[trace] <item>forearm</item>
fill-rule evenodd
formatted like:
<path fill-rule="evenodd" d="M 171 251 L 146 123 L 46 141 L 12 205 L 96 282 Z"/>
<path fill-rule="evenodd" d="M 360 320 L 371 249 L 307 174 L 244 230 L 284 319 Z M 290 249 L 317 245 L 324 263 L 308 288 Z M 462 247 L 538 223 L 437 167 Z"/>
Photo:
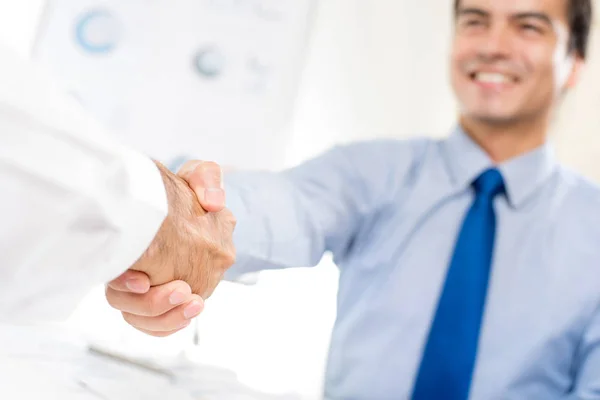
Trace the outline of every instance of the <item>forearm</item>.
<path fill-rule="evenodd" d="M 389 185 L 400 185 L 411 165 L 412 155 L 414 151 L 412 143 L 379 142 L 359 143 L 336 147 L 294 168 L 279 173 L 259 172 L 237 172 L 226 175 L 224 179 L 228 206 L 239 221 L 234 234 L 238 261 L 229 275 L 266 269 L 313 266 L 317 264 L 326 251 L 330 251 L 336 261 L 342 260 L 350 250 L 355 236 L 365 216 L 370 215 L 398 192 Z M 396 159 L 402 161 L 390 165 Z M 394 156 L 385 156 L 388 152 Z"/>
<path fill-rule="evenodd" d="M 81 165 L 73 165 L 74 174 L 56 171 L 27 157 L 24 151 L 12 152 L 23 156 L 17 161 L 0 154 L 0 174 L 2 178 L 2 202 L 0 238 L 0 319 L 14 318 L 35 319 L 61 318 L 67 315 L 92 286 L 106 282 L 123 272 L 140 257 L 153 238 L 166 214 L 166 205 L 160 179 L 153 164 L 134 159 L 107 165 L 100 164 L 84 172 Z M 46 162 L 64 163 L 67 161 L 45 157 Z M 77 174 L 84 180 L 92 181 L 77 183 Z M 23 144 L 23 150 L 29 150 L 29 144 Z M 52 152 L 55 148 L 49 147 L 47 151 Z"/>
<path fill-rule="evenodd" d="M 294 182 L 282 173 L 256 172 L 236 172 L 225 175 L 225 188 L 227 195 L 227 206 L 237 218 L 237 225 L 233 235 L 237 254 L 237 263 L 228 271 L 229 276 L 269 269 L 312 266 L 317 264 L 325 251 L 325 242 L 324 233 L 320 228 L 314 214 L 310 212 L 309 200 L 299 191 Z"/>
<path fill-rule="evenodd" d="M 144 251 L 154 236 L 166 214 L 166 199 L 159 172 L 149 159 L 114 142 L 99 126 L 28 63 L 0 48 L 0 190 L 2 194 L 0 215 L 0 319 L 16 319 L 59 318 L 67 315 L 92 285 L 104 283 L 127 269 Z"/>

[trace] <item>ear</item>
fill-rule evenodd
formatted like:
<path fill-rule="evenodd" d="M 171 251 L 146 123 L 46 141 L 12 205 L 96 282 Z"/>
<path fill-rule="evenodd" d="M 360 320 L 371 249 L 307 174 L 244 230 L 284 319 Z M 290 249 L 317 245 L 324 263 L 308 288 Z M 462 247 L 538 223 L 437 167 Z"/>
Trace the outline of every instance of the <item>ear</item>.
<path fill-rule="evenodd" d="M 571 56 L 571 64 L 569 69 L 568 76 L 565 84 L 565 88 L 570 89 L 574 88 L 578 83 L 585 64 L 585 61 L 581 57 L 577 55 Z"/>

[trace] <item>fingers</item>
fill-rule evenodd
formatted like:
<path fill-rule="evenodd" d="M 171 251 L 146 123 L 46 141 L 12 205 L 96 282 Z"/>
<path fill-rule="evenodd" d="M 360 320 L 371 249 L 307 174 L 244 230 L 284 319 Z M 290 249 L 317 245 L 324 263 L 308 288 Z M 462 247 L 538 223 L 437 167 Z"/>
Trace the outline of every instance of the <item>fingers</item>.
<path fill-rule="evenodd" d="M 189 161 L 178 171 L 178 176 L 186 180 L 195 193 L 201 206 L 208 212 L 220 212 L 225 206 L 225 193 L 223 189 L 221 166 L 213 162 L 193 161 Z"/>
<path fill-rule="evenodd" d="M 162 315 L 155 317 L 147 317 L 124 312 L 122 313 L 124 320 L 137 329 L 147 332 L 158 333 L 166 333 L 171 334 L 190 325 L 192 319 L 199 315 L 203 311 L 204 304 L 201 298 L 197 295 L 193 295 L 192 300 L 181 305 Z"/>
<path fill-rule="evenodd" d="M 158 286 L 152 287 L 145 293 L 134 293 L 116 290 L 109 285 L 106 290 L 106 297 L 110 305 L 114 308 L 120 311 L 132 314 L 149 317 L 155 317 L 160 316 L 193 298 L 190 286 L 186 282 L 180 281 L 174 281 Z"/>
<path fill-rule="evenodd" d="M 148 335 L 156 337 L 167 337 L 172 335 L 182 330 L 183 328 L 171 331 L 165 332 L 155 332 L 142 329 L 135 327 L 134 328 Z"/>
<path fill-rule="evenodd" d="M 192 294 L 190 286 L 182 281 L 174 281 L 160 286 L 152 287 L 144 293 L 129 293 L 126 283 L 131 279 L 148 279 L 145 274 L 134 271 L 129 271 L 122 276 L 113 281 L 106 289 L 106 297 L 111 306 L 121 311 L 124 319 L 135 328 L 147 334 L 158 337 L 163 337 L 171 335 L 189 326 L 191 320 L 199 315 L 204 310 L 204 301 L 200 296 Z"/>
<path fill-rule="evenodd" d="M 114 290 L 124 292 L 128 292 L 140 294 L 147 293 L 150 288 L 150 279 L 145 273 L 137 271 L 131 270 L 127 271 L 107 285 Z"/>

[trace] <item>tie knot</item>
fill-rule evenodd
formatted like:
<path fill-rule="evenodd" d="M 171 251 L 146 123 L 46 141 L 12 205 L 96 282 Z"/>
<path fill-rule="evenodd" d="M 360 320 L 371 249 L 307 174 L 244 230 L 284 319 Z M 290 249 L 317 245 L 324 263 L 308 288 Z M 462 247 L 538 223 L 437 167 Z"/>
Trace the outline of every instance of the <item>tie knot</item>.
<path fill-rule="evenodd" d="M 503 178 L 500 172 L 497 169 L 493 168 L 485 171 L 474 181 L 473 185 L 477 195 L 483 195 L 493 197 L 504 192 L 505 188 Z"/>

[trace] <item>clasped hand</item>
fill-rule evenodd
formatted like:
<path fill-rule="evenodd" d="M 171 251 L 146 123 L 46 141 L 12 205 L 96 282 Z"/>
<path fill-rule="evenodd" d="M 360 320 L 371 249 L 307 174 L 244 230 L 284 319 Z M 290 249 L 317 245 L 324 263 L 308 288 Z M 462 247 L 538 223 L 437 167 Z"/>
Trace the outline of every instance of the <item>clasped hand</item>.
<path fill-rule="evenodd" d="M 232 237 L 236 221 L 230 211 L 225 208 L 225 194 L 222 188 L 221 168 L 213 162 L 192 161 L 185 164 L 176 176 L 157 162 L 166 189 L 169 206 L 168 215 L 149 248 L 129 270 L 107 285 L 106 294 L 109 304 L 120 311 L 127 322 L 138 330 L 153 336 L 161 337 L 170 335 L 188 326 L 193 318 L 200 314 L 204 306 L 204 300 L 210 296 L 228 268 L 236 261 Z"/>

